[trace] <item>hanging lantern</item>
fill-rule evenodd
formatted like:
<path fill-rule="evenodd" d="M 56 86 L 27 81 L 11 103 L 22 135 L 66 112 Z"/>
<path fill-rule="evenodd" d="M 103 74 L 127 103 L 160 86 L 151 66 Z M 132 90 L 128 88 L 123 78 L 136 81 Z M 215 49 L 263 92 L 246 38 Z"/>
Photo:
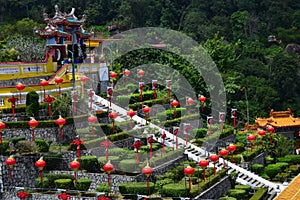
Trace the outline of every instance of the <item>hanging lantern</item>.
<path fill-rule="evenodd" d="M 48 87 L 49 83 L 49 82 L 44 79 L 40 82 L 40 86 L 43 87 L 44 94 L 44 98 L 46 97 L 46 93 L 45 90 L 47 85 Z"/>
<path fill-rule="evenodd" d="M 74 93 L 72 95 L 73 108 L 73 112 L 75 115 L 77 111 L 76 107 L 76 105 L 78 98 L 78 96 L 75 90 Z"/>
<path fill-rule="evenodd" d="M 189 181 L 189 192 L 191 189 L 191 179 L 190 178 L 193 173 L 194 173 L 195 169 L 190 166 L 186 166 L 188 167 L 184 168 L 184 172 L 189 178 L 188 183 Z"/>
<path fill-rule="evenodd" d="M 11 156 L 9 157 L 5 160 L 6 165 L 9 167 L 10 171 L 10 180 L 12 180 L 12 169 L 14 165 L 16 162 L 16 160 Z"/>
<path fill-rule="evenodd" d="M 223 166 L 224 170 L 226 167 L 225 162 L 225 158 L 228 154 L 229 153 L 228 150 L 224 149 L 221 149 L 219 152 L 220 155 L 223 159 Z"/>
<path fill-rule="evenodd" d="M 142 146 L 142 142 L 140 140 L 136 140 L 132 146 L 135 148 L 136 154 L 136 164 L 139 164 L 139 158 L 138 153 L 140 152 L 138 152 L 141 146 Z"/>
<path fill-rule="evenodd" d="M 146 106 L 141 110 L 145 113 L 146 117 L 146 126 L 148 123 L 148 119 L 150 111 L 151 113 L 151 108 L 147 106 Z"/>
<path fill-rule="evenodd" d="M 131 73 L 130 70 L 126 69 L 123 71 L 123 75 L 125 76 L 125 87 L 128 83 L 128 77 L 130 74 Z"/>
<path fill-rule="evenodd" d="M 194 100 L 192 98 L 188 97 L 187 99 L 186 97 L 186 104 L 188 105 L 189 109 L 189 114 L 191 114 L 191 108 L 194 103 Z"/>
<path fill-rule="evenodd" d="M 204 111 L 204 107 L 206 99 L 206 97 L 202 95 L 197 99 L 201 102 L 201 107 L 202 113 Z"/>
<path fill-rule="evenodd" d="M 16 85 L 16 89 L 20 92 L 20 96 L 19 101 L 20 99 L 20 105 L 22 102 L 22 96 L 21 92 L 25 87 L 26 86 L 21 83 L 19 83 Z"/>
<path fill-rule="evenodd" d="M 83 99 L 84 93 L 84 84 L 90 79 L 86 76 L 82 76 L 80 79 L 81 83 L 81 96 Z"/>
<path fill-rule="evenodd" d="M 233 164 L 234 160 L 233 154 L 236 149 L 236 146 L 234 144 L 230 144 L 227 148 L 231 154 L 231 161 Z"/>
<path fill-rule="evenodd" d="M 21 199 L 19 200 L 26 200 L 24 199 L 29 198 L 29 194 L 28 193 L 24 191 L 24 189 L 22 189 L 22 190 L 17 192 L 17 197 Z"/>
<path fill-rule="evenodd" d="M 219 160 L 219 156 L 215 154 L 213 154 L 209 157 L 210 159 L 214 164 L 214 176 L 216 176 L 216 169 L 215 165 L 218 160 Z"/>
<path fill-rule="evenodd" d="M 263 137 L 266 135 L 266 131 L 265 131 L 261 129 L 259 130 L 258 131 L 258 135 L 260 136 L 262 147 L 264 145 L 263 141 Z"/>
<path fill-rule="evenodd" d="M 94 93 L 91 89 L 90 91 L 89 89 L 88 94 L 90 100 L 90 104 L 89 109 L 92 110 L 93 99 Z"/>
<path fill-rule="evenodd" d="M 150 193 L 150 188 L 149 181 L 149 177 L 153 171 L 153 169 L 147 164 L 148 165 L 143 168 L 142 169 L 142 173 L 146 175 L 146 182 L 148 190 L 149 195 Z"/>
<path fill-rule="evenodd" d="M 52 116 L 52 109 L 51 105 L 55 100 L 55 98 L 53 96 L 49 95 L 46 97 L 44 97 L 44 102 L 48 103 L 48 112 L 49 116 Z"/>
<path fill-rule="evenodd" d="M 65 192 L 67 191 L 62 192 L 64 193 L 58 194 L 58 199 L 65 200 L 69 200 L 70 199 L 70 195 Z"/>
<path fill-rule="evenodd" d="M 203 170 L 203 179 L 205 183 L 206 180 L 205 169 L 209 164 L 208 160 L 204 159 L 203 158 L 200 162 L 199 160 L 199 165 Z"/>
<path fill-rule="evenodd" d="M 127 114 L 130 118 L 130 127 L 132 130 L 132 119 L 136 114 L 136 112 L 131 109 L 127 112 Z"/>
<path fill-rule="evenodd" d="M 109 73 L 111 74 L 109 75 L 112 80 L 112 86 L 114 89 L 116 78 L 117 80 L 118 74 L 117 73 L 113 71 L 114 72 Z"/>
<path fill-rule="evenodd" d="M 32 116 L 31 119 L 28 123 L 29 127 L 30 126 L 32 130 L 32 141 L 36 140 L 35 139 L 34 133 L 34 129 L 38 126 L 38 122 L 39 121 L 35 120 Z"/>
<path fill-rule="evenodd" d="M 139 86 L 140 98 L 140 102 L 144 101 L 143 100 L 143 98 L 142 91 L 143 93 L 144 83 L 143 82 L 139 82 Z"/>
<path fill-rule="evenodd" d="M 150 150 L 149 155 L 150 159 L 153 157 L 152 152 L 152 143 L 154 142 L 153 135 L 152 135 L 148 138 L 148 142 L 150 145 Z"/>
<path fill-rule="evenodd" d="M 106 197 L 105 196 L 104 194 L 100 196 L 100 198 L 99 196 L 97 200 L 110 200 L 110 198 Z"/>
<path fill-rule="evenodd" d="M 105 141 L 100 142 L 100 146 L 106 147 L 105 148 L 106 158 L 106 162 L 108 162 L 108 149 L 111 145 L 112 146 L 113 143 L 109 141 L 107 137 L 105 135 Z"/>
<path fill-rule="evenodd" d="M 157 80 L 152 80 L 152 84 L 153 94 L 153 98 L 156 99 L 157 95 L 157 91 L 156 93 L 157 87 L 158 85 Z"/>
<path fill-rule="evenodd" d="M 55 82 L 58 86 L 59 87 L 59 91 L 58 95 L 62 94 L 61 93 L 61 86 L 60 86 L 63 81 L 63 78 L 59 77 L 57 77 L 56 79 L 55 77 Z"/>
<path fill-rule="evenodd" d="M 35 166 L 39 169 L 40 179 L 40 183 L 42 183 L 42 171 L 45 166 L 46 166 L 46 162 L 42 159 L 44 158 L 42 156 L 40 159 L 35 162 Z"/>
<path fill-rule="evenodd" d="M 12 97 L 11 96 L 8 100 L 9 104 L 10 102 L 12 106 L 12 116 L 14 119 L 15 109 L 15 103 L 17 102 L 18 98 L 15 98 L 13 94 Z"/>
<path fill-rule="evenodd" d="M 4 128 L 5 130 L 6 124 L 4 122 L 0 121 L 0 146 L 2 143 L 2 132 Z"/>
<path fill-rule="evenodd" d="M 162 148 L 162 154 L 164 154 L 165 153 L 164 146 L 166 135 L 165 131 L 163 131 L 161 135 L 162 143 L 161 142 Z"/>
<path fill-rule="evenodd" d="M 80 147 L 83 143 L 84 145 L 84 141 L 79 138 L 79 136 L 76 136 L 76 139 L 72 141 L 72 144 L 76 146 L 77 152 L 77 158 L 80 162 Z"/>
<path fill-rule="evenodd" d="M 70 163 L 70 167 L 74 172 L 74 183 L 76 183 L 77 182 L 76 177 L 76 173 L 80 166 L 80 162 L 76 161 L 78 160 L 76 159 L 71 162 Z"/>
<path fill-rule="evenodd" d="M 114 166 L 109 162 L 107 162 L 103 167 L 104 171 L 108 174 L 108 187 L 110 187 L 110 172 L 114 170 Z"/>
<path fill-rule="evenodd" d="M 174 120 L 176 117 L 176 107 L 179 106 L 179 102 L 175 100 L 174 99 L 171 103 L 171 105 L 174 109 Z"/>
<path fill-rule="evenodd" d="M 92 135 L 94 138 L 94 124 L 98 121 L 97 117 L 94 116 L 94 115 L 90 115 L 92 116 L 88 117 L 88 122 L 91 124 L 92 128 Z"/>
<path fill-rule="evenodd" d="M 145 72 L 141 69 L 139 70 L 138 70 L 137 74 L 140 79 L 140 83 L 142 80 L 143 75 L 144 77 Z"/>
<path fill-rule="evenodd" d="M 109 107 L 113 106 L 112 105 L 113 90 L 113 87 L 107 87 L 107 97 L 109 98 L 110 106 Z"/>
<path fill-rule="evenodd" d="M 247 138 L 250 143 L 250 152 L 252 152 L 252 149 L 253 143 L 256 139 L 256 136 L 251 134 L 247 137 Z"/>
<path fill-rule="evenodd" d="M 62 129 L 65 124 L 66 124 L 66 120 L 65 119 L 61 117 L 61 115 L 58 116 L 60 117 L 56 120 L 56 124 L 59 125 L 60 131 L 60 141 L 62 141 L 63 137 Z"/>
<path fill-rule="evenodd" d="M 272 142 L 272 134 L 273 134 L 275 129 L 274 128 L 273 126 L 269 125 L 267 128 L 267 130 L 270 134 L 270 142 Z"/>
<path fill-rule="evenodd" d="M 114 111 L 112 111 L 109 115 L 110 119 L 111 117 L 112 123 L 112 132 L 114 132 L 115 127 L 114 126 L 114 122 L 117 117 L 118 117 L 118 113 Z"/>
<path fill-rule="evenodd" d="M 171 80 L 166 80 L 167 96 L 167 98 L 170 99 L 170 95 L 171 85 Z"/>
<path fill-rule="evenodd" d="M 178 141 L 179 127 L 173 127 L 173 134 L 176 138 L 175 144 L 176 146 L 175 150 L 176 149 L 177 151 L 178 147 Z"/>

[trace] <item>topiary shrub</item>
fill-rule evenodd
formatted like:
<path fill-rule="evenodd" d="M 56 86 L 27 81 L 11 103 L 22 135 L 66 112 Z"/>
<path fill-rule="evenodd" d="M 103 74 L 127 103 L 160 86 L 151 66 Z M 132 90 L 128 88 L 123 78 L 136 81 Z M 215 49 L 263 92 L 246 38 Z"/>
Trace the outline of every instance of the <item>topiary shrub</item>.
<path fill-rule="evenodd" d="M 27 93 L 26 98 L 26 116 L 29 117 L 33 117 L 38 118 L 39 116 L 39 96 L 36 91 L 31 91 Z"/>
<path fill-rule="evenodd" d="M 78 190 L 83 191 L 87 191 L 89 188 L 92 182 L 92 180 L 90 179 L 77 179 L 77 181 L 74 185 L 75 189 Z"/>
<path fill-rule="evenodd" d="M 98 166 L 98 161 L 96 157 L 97 156 L 82 156 L 80 160 L 80 164 L 81 168 L 88 171 L 88 172 L 92 172 L 95 171 L 95 166 Z"/>
<path fill-rule="evenodd" d="M 95 190 L 98 192 L 102 192 L 109 193 L 110 192 L 110 188 L 107 183 L 103 183 L 99 184 L 97 188 Z"/>
<path fill-rule="evenodd" d="M 73 180 L 74 177 L 72 175 L 66 174 L 50 174 L 46 173 L 42 176 L 48 179 L 49 180 L 49 184 L 50 188 L 55 188 L 55 180 L 60 179 L 69 179 Z M 46 167 L 48 164 L 47 162 L 47 164 Z"/>
<path fill-rule="evenodd" d="M 40 177 L 39 177 L 35 179 L 36 183 L 36 185 L 40 188 L 49 188 L 50 187 L 49 183 L 49 179 L 47 177 L 43 177 L 42 182 L 40 182 Z"/>
<path fill-rule="evenodd" d="M 161 194 L 164 197 L 185 197 L 189 195 L 189 191 L 187 187 L 183 184 L 173 183 L 169 184 L 166 184 L 162 187 Z"/>
<path fill-rule="evenodd" d="M 271 180 L 279 173 L 281 172 L 281 170 L 279 166 L 275 164 L 271 164 L 267 166 L 266 165 L 264 172 L 265 170 L 265 173 L 269 176 Z"/>
<path fill-rule="evenodd" d="M 300 162 L 300 154 L 298 155 L 286 155 L 285 158 L 292 160 L 290 161 L 292 165 L 293 164 L 299 164 Z"/>
<path fill-rule="evenodd" d="M 296 165 L 292 165 L 288 167 L 290 168 L 289 169 L 293 175 L 298 175 L 296 174 L 300 173 L 300 166 Z"/>
<path fill-rule="evenodd" d="M 125 194 L 133 194 L 148 195 L 149 193 L 147 186 L 145 182 L 125 182 L 127 183 L 123 183 L 119 184 L 119 190 L 122 195 Z M 150 182 L 149 183 L 150 189 L 150 193 L 151 195 L 154 191 L 154 183 Z"/>
<path fill-rule="evenodd" d="M 41 138 L 35 138 L 35 141 L 34 141 L 37 146 L 39 152 L 48 152 L 51 144 L 53 142 L 45 140 Z"/>
<path fill-rule="evenodd" d="M 290 163 L 291 162 L 291 158 L 289 157 L 280 157 L 282 158 L 277 158 L 277 161 L 280 162 Z"/>
<path fill-rule="evenodd" d="M 289 167 L 289 164 L 284 162 L 277 162 L 276 165 L 279 166 L 282 171 Z"/>
<path fill-rule="evenodd" d="M 245 190 L 235 189 L 232 189 L 228 190 L 228 195 L 232 197 L 241 199 L 245 199 L 246 195 L 246 191 Z"/>
<path fill-rule="evenodd" d="M 249 195 L 249 193 L 251 189 L 251 186 L 247 185 L 235 185 L 235 189 L 241 190 L 245 190 L 247 195 L 248 193 Z"/>
<path fill-rule="evenodd" d="M 2 144 L 0 146 L 0 153 L 3 153 L 8 149 L 9 145 L 9 141 L 7 140 L 2 140 Z"/>
<path fill-rule="evenodd" d="M 20 141 L 22 140 L 26 140 L 26 137 L 24 136 L 17 136 L 19 137 L 15 137 L 11 138 L 11 142 L 15 145 Z"/>
<path fill-rule="evenodd" d="M 263 173 L 264 167 L 262 164 L 253 164 L 251 167 L 252 172 L 257 173 L 255 174 L 259 174 Z"/>
<path fill-rule="evenodd" d="M 54 181 L 55 185 L 56 188 L 67 189 L 71 189 L 72 183 L 72 179 L 58 179 Z"/>
<path fill-rule="evenodd" d="M 62 154 L 58 153 L 48 152 L 50 153 L 43 154 L 43 158 L 46 163 L 47 163 L 45 167 L 43 168 L 46 170 L 52 170 L 59 169 L 59 167 L 62 162 Z"/>
<path fill-rule="evenodd" d="M 162 187 L 167 184 L 174 183 L 174 180 L 167 178 L 163 178 L 165 179 L 158 180 L 156 181 L 155 188 L 156 191 L 161 191 Z"/>

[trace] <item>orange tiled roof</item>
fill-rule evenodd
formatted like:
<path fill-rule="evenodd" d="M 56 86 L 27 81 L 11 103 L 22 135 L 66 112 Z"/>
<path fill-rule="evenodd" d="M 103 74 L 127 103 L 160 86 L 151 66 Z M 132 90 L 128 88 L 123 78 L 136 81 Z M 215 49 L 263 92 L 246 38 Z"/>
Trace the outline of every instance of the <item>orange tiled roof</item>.
<path fill-rule="evenodd" d="M 272 125 L 274 128 L 279 127 L 292 127 L 299 126 L 300 128 L 300 118 L 294 118 L 292 113 L 290 109 L 286 110 L 288 111 L 280 111 L 274 112 L 276 111 L 271 110 L 269 118 L 256 118 L 256 120 L 255 121 L 259 128 L 260 127 L 266 127 L 266 125 Z"/>
<path fill-rule="evenodd" d="M 299 200 L 300 198 L 300 192 L 299 188 L 300 182 L 300 173 L 281 193 L 273 200 Z"/>

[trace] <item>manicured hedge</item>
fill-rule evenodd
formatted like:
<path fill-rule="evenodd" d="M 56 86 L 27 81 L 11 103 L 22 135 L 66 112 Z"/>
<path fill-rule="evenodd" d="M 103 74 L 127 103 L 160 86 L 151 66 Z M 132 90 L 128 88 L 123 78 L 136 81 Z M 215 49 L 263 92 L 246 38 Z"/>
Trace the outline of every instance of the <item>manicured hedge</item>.
<path fill-rule="evenodd" d="M 125 182 L 127 183 L 123 183 L 119 184 L 119 190 L 121 194 L 134 194 L 147 195 L 149 194 L 147 186 L 145 182 Z M 150 193 L 151 195 L 154 191 L 154 183 L 150 182 L 149 181 L 150 189 Z"/>
<path fill-rule="evenodd" d="M 51 188 L 55 188 L 55 180 L 60 179 L 69 179 L 73 180 L 73 176 L 68 174 L 47 174 L 47 173 L 43 175 L 43 177 L 48 178 L 49 182 L 50 189 Z"/>
<path fill-rule="evenodd" d="M 92 182 L 92 180 L 90 179 L 77 179 L 77 181 L 74 185 L 75 189 L 78 190 L 83 191 L 87 191 L 89 188 Z"/>
<path fill-rule="evenodd" d="M 41 138 L 35 138 L 35 139 L 34 141 L 38 148 L 38 151 L 41 152 L 48 152 L 51 144 L 53 142 L 45 140 Z"/>
<path fill-rule="evenodd" d="M 179 183 L 172 183 L 170 184 L 165 184 L 162 188 L 161 195 L 164 197 L 185 197 L 189 196 L 189 192 L 188 187 L 183 184 Z"/>
<path fill-rule="evenodd" d="M 255 150 L 251 151 L 253 152 L 249 151 L 243 153 L 243 157 L 246 162 L 250 162 L 251 161 L 258 155 L 259 155 L 260 152 L 261 154 L 261 149 L 259 149 Z"/>
<path fill-rule="evenodd" d="M 65 189 L 71 189 L 72 185 L 72 179 L 58 179 L 54 181 L 55 185 L 56 188 Z"/>
<path fill-rule="evenodd" d="M 251 167 L 251 169 L 254 173 L 259 174 L 263 173 L 264 167 L 262 164 L 253 164 Z"/>
<path fill-rule="evenodd" d="M 265 199 L 266 195 L 267 197 L 268 189 L 266 188 L 259 188 L 255 193 L 249 200 L 261 200 Z"/>
<path fill-rule="evenodd" d="M 293 164 L 300 164 L 300 154 L 298 155 L 287 155 L 284 157 L 291 160 L 290 163 Z"/>
<path fill-rule="evenodd" d="M 95 190 L 98 192 L 106 192 L 106 193 L 110 192 L 110 188 L 107 183 L 103 183 L 99 184 L 97 188 Z"/>
<path fill-rule="evenodd" d="M 144 105 L 146 105 L 150 107 L 153 105 L 159 104 L 160 105 L 167 104 L 165 103 L 169 104 L 170 100 L 166 98 L 160 98 L 162 99 L 146 100 L 145 102 L 143 98 L 143 102 L 139 102 L 132 104 L 129 105 L 129 108 L 134 110 L 138 110 L 138 108 L 140 108 Z"/>
<path fill-rule="evenodd" d="M 246 185 L 235 185 L 235 189 L 241 190 L 245 190 L 247 195 L 248 194 L 249 194 L 251 187 L 252 186 Z"/>
<path fill-rule="evenodd" d="M 62 162 L 62 155 L 63 154 L 50 152 L 45 154 L 44 153 L 43 158 L 46 163 L 46 166 L 43 168 L 46 170 L 54 170 L 58 169 L 58 168 Z"/>
<path fill-rule="evenodd" d="M 49 179 L 47 177 L 43 177 L 42 180 L 42 182 L 40 182 L 40 177 L 39 177 L 35 179 L 37 186 L 37 187 L 42 188 L 49 188 Z"/>
<path fill-rule="evenodd" d="M 291 165 L 290 164 L 289 169 L 293 175 L 298 175 L 299 172 L 300 174 L 300 166 L 296 165 Z"/>
<path fill-rule="evenodd" d="M 196 139 L 200 138 L 204 138 L 207 134 L 208 131 L 207 128 L 201 128 L 197 129 L 193 129 L 193 136 L 194 134 Z"/>
<path fill-rule="evenodd" d="M 20 141 L 22 140 L 26 140 L 26 137 L 24 136 L 19 136 L 11 138 L 11 142 L 15 145 Z"/>
<path fill-rule="evenodd" d="M 156 116 L 155 117 L 159 119 L 161 121 L 171 120 L 174 119 L 174 111 L 173 109 L 171 110 L 166 110 L 163 112 L 156 114 Z M 178 118 L 185 115 L 187 113 L 187 109 L 185 108 L 176 108 L 176 118 Z"/>
<path fill-rule="evenodd" d="M 245 199 L 245 198 L 247 194 L 245 190 L 235 189 L 232 189 L 228 190 L 228 192 L 229 196 L 240 199 Z"/>
<path fill-rule="evenodd" d="M 279 166 L 282 171 L 283 171 L 290 166 L 288 165 L 290 164 L 283 162 L 277 162 L 276 165 Z"/>
<path fill-rule="evenodd" d="M 279 166 L 275 164 L 270 164 L 266 166 L 264 172 L 265 170 L 265 173 L 270 177 L 271 181 L 273 177 L 274 178 L 277 174 L 281 172 L 280 166 Z"/>
<path fill-rule="evenodd" d="M 88 172 L 92 172 L 95 171 L 95 166 L 97 166 L 97 164 L 98 160 L 97 160 L 96 156 L 82 156 L 80 160 L 80 164 L 81 168 L 88 171 Z"/>
<path fill-rule="evenodd" d="M 2 144 L 0 146 L 0 153 L 3 153 L 8 149 L 9 145 L 9 141 L 7 140 L 2 140 Z"/>

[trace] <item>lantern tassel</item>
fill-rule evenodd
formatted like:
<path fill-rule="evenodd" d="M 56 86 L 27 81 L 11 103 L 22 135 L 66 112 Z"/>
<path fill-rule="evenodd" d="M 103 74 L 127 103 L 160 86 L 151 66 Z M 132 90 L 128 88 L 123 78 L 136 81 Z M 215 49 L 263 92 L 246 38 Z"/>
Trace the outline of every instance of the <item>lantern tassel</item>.
<path fill-rule="evenodd" d="M 204 112 L 204 102 L 203 104 L 202 102 L 201 107 L 202 112 Z"/>
<path fill-rule="evenodd" d="M 60 97 L 61 93 L 61 88 L 59 83 L 59 92 L 58 94 Z"/>
<path fill-rule="evenodd" d="M 152 143 L 150 143 L 150 160 L 152 157 Z"/>
<path fill-rule="evenodd" d="M 76 106 L 76 101 L 74 101 L 73 107 L 73 111 L 75 115 L 77 111 Z"/>
<path fill-rule="evenodd" d="M 20 105 L 22 102 L 22 96 L 20 91 Z"/>
<path fill-rule="evenodd" d="M 214 161 L 214 176 L 216 176 L 216 166 L 215 165 L 216 163 Z"/>
<path fill-rule="evenodd" d="M 178 136 L 176 134 L 176 151 L 178 148 Z"/>
<path fill-rule="evenodd" d="M 92 137 L 94 137 L 94 126 L 92 124 Z"/>
<path fill-rule="evenodd" d="M 42 185 L 42 170 L 39 171 L 40 177 L 40 182 Z"/>
<path fill-rule="evenodd" d="M 48 103 L 48 108 L 49 116 L 52 116 L 52 110 L 51 105 L 52 104 Z"/>
<path fill-rule="evenodd" d="M 115 130 L 114 125 L 114 120 L 112 120 L 112 131 L 114 134 L 114 128 Z"/>
<path fill-rule="evenodd" d="M 174 120 L 176 117 L 176 107 L 174 107 Z"/>
<path fill-rule="evenodd" d="M 77 150 L 78 160 L 80 160 L 80 155 L 81 157 L 80 152 L 80 145 L 81 144 L 77 145 Z"/>
<path fill-rule="evenodd" d="M 165 152 L 164 147 L 164 138 L 162 141 L 162 154 L 166 153 Z"/>
<path fill-rule="evenodd" d="M 44 100 L 46 98 L 46 94 L 45 87 L 44 88 Z"/>
<path fill-rule="evenodd" d="M 147 175 L 146 180 L 146 182 L 149 195 L 150 193 L 150 188 L 149 179 Z"/>
<path fill-rule="evenodd" d="M 206 175 L 205 170 L 204 168 L 203 175 L 203 179 L 205 183 L 206 180 Z"/>
<path fill-rule="evenodd" d="M 108 148 L 107 146 L 105 150 L 106 154 L 106 164 L 108 161 Z"/>
<path fill-rule="evenodd" d="M 148 113 L 146 113 L 146 126 L 148 123 Z"/>
<path fill-rule="evenodd" d="M 130 118 L 130 127 L 132 130 L 132 118 Z"/>
<path fill-rule="evenodd" d="M 62 141 L 63 138 L 62 133 L 62 128 L 60 126 L 60 140 Z"/>
<path fill-rule="evenodd" d="M 190 175 L 188 180 L 189 186 L 189 192 L 191 189 L 191 182 Z"/>
<path fill-rule="evenodd" d="M 139 164 L 139 161 L 138 150 L 136 150 L 136 164 Z"/>
<path fill-rule="evenodd" d="M 156 88 L 154 88 L 154 93 L 153 94 L 155 100 L 157 96 L 156 92 Z"/>
<path fill-rule="evenodd" d="M 236 125 L 236 117 L 234 116 L 233 126 L 235 129 Z"/>
<path fill-rule="evenodd" d="M 110 173 L 108 173 L 108 187 L 110 187 Z"/>
<path fill-rule="evenodd" d="M 225 158 L 223 158 L 223 168 L 226 169 Z"/>
<path fill-rule="evenodd" d="M 140 90 L 140 101 L 141 103 L 143 98 L 142 95 L 142 90 Z"/>
<path fill-rule="evenodd" d="M 32 141 L 36 140 L 33 138 L 35 137 L 34 134 L 34 129 L 32 127 Z"/>
<path fill-rule="evenodd" d="M 12 116 L 14 119 L 15 111 L 15 105 L 13 103 L 12 108 Z"/>

